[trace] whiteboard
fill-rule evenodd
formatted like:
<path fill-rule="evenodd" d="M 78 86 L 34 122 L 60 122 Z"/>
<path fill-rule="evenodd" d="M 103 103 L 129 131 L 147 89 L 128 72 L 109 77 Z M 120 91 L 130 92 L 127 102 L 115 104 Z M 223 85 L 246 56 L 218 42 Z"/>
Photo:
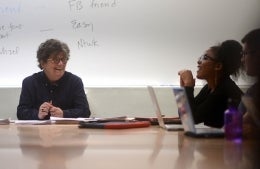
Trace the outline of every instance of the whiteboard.
<path fill-rule="evenodd" d="M 209 47 L 227 39 L 235 39 L 239 41 L 251 29 L 259 27 L 260 13 L 260 0 L 254 0 L 148 0 L 32 0 L 0 0 L 0 86 L 14 86 L 20 88 L 23 78 L 41 70 L 37 67 L 36 51 L 41 43 L 50 38 L 58 39 L 68 44 L 71 51 L 71 56 L 67 66 L 67 70 L 81 77 L 85 86 L 131 86 L 154 85 L 179 85 L 179 78 L 177 73 L 180 69 L 187 68 L 196 73 L 197 58 Z M 238 80 L 239 85 L 247 84 L 242 80 Z M 196 81 L 197 86 L 203 82 Z"/>

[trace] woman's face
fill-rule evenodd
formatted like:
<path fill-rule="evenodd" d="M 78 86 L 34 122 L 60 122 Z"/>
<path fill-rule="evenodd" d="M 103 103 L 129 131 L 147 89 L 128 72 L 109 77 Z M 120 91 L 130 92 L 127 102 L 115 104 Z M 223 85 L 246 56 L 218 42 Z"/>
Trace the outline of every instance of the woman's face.
<path fill-rule="evenodd" d="M 197 63 L 198 64 L 197 77 L 199 79 L 209 80 L 210 79 L 215 78 L 216 73 L 215 66 L 216 62 L 215 57 L 211 49 L 208 49 L 205 53 L 205 54 L 200 57 Z"/>
<path fill-rule="evenodd" d="M 55 53 L 51 54 L 46 62 L 41 63 L 43 68 L 43 70 L 50 81 L 51 82 L 55 82 L 57 81 L 64 75 L 67 61 L 68 59 L 64 53 L 62 52 L 60 52 L 56 54 Z"/>
<path fill-rule="evenodd" d="M 259 49 L 254 49 L 256 48 L 250 47 L 246 42 L 244 45 L 243 51 L 243 55 L 242 60 L 245 70 L 247 74 L 247 75 L 252 76 L 259 76 L 260 70 L 259 72 L 260 60 L 260 53 Z"/>

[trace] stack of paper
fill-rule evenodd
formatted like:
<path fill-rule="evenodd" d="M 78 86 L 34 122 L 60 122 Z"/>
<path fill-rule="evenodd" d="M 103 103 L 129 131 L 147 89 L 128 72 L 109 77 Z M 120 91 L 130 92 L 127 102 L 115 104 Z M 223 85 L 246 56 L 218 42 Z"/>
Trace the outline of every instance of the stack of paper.
<path fill-rule="evenodd" d="M 0 119 L 0 125 L 6 125 L 10 123 L 10 119 Z"/>
<path fill-rule="evenodd" d="M 24 124 L 39 125 L 46 124 L 50 124 L 53 122 L 50 120 L 14 120 L 14 123 L 17 124 Z"/>

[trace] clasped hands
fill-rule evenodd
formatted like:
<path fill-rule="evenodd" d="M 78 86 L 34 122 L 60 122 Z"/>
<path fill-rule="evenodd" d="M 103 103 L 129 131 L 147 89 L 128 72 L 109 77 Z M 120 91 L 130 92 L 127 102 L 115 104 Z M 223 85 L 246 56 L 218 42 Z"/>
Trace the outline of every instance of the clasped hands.
<path fill-rule="evenodd" d="M 191 71 L 189 70 L 182 70 L 178 72 L 178 74 L 180 77 L 180 86 L 193 87 L 195 86 L 195 79 L 194 79 Z"/>
<path fill-rule="evenodd" d="M 63 111 L 58 107 L 53 106 L 51 102 L 44 102 L 39 108 L 38 118 L 41 119 L 43 119 L 49 114 L 54 117 L 63 117 Z"/>

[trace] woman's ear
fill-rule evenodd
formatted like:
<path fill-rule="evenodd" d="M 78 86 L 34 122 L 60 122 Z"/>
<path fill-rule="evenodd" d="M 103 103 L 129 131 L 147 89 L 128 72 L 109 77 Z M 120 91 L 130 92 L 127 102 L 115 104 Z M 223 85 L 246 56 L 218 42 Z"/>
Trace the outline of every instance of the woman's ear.
<path fill-rule="evenodd" d="M 220 71 L 218 70 L 222 70 L 223 66 L 223 64 L 221 63 L 216 63 L 215 66 L 215 70 Z"/>

